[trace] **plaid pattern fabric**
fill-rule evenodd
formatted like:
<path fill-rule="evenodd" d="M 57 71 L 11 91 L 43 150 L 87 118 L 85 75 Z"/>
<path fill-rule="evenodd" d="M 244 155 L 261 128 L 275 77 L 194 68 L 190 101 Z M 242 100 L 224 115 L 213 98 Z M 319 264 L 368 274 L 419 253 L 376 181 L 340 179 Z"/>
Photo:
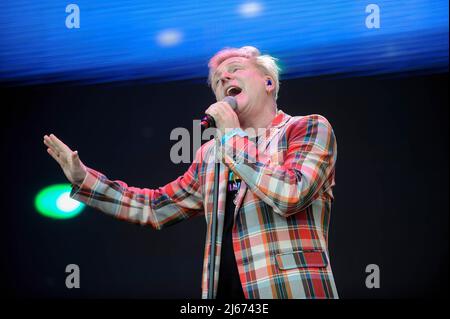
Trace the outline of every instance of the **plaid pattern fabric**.
<path fill-rule="evenodd" d="M 207 298 L 209 274 L 211 223 L 213 204 L 214 162 L 219 157 L 222 162 L 220 174 L 219 199 L 215 265 L 214 296 L 217 291 L 218 284 L 227 181 L 230 170 L 243 180 L 236 198 L 236 208 L 234 214 L 233 245 L 241 281 L 246 298 L 338 298 L 330 263 L 327 245 L 331 205 L 333 199 L 332 188 L 335 183 L 335 164 L 337 152 L 336 140 L 332 128 L 326 119 L 319 115 L 292 117 L 279 110 L 277 115 L 257 145 L 244 134 L 234 134 L 218 147 L 217 140 L 208 141 L 198 151 L 194 162 L 184 174 L 174 181 L 157 189 L 142 189 L 131 187 L 121 181 L 112 181 L 97 171 L 90 169 L 82 185 L 73 187 L 71 197 L 123 220 L 150 225 L 156 229 L 160 229 L 191 217 L 201 215 L 205 216 L 207 227 L 202 283 L 202 298 Z"/>

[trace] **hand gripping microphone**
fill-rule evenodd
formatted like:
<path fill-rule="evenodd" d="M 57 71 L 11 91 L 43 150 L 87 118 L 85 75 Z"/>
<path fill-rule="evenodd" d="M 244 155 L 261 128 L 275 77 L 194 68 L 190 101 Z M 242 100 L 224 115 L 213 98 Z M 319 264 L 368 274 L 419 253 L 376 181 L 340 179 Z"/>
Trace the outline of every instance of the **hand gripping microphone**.
<path fill-rule="evenodd" d="M 206 129 L 210 127 L 215 127 L 216 125 L 215 121 L 213 117 L 207 114 L 202 118 L 200 126 L 201 124 L 202 129 Z M 231 96 L 227 96 L 221 101 L 228 103 L 234 111 L 237 107 L 237 102 L 235 97 Z"/>

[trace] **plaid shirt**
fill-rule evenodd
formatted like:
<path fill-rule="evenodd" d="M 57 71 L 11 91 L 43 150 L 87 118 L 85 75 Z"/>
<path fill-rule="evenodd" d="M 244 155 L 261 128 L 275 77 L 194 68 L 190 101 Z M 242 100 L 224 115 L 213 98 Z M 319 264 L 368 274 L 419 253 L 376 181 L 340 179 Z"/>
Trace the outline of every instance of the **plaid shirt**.
<path fill-rule="evenodd" d="M 97 171 L 89 169 L 86 178 L 79 187 L 74 185 L 71 194 L 73 198 L 118 218 L 151 226 L 158 230 L 191 217 L 201 215 L 205 216 L 207 227 L 202 282 L 202 298 L 208 298 L 211 224 L 211 216 L 213 209 L 214 160 L 219 157 L 222 161 L 220 176 L 215 265 L 214 297 L 217 292 L 228 175 L 231 169 L 242 181 L 235 203 L 234 224 L 232 232 L 234 251 L 245 298 L 338 298 L 330 264 L 327 243 L 334 181 L 337 150 L 336 141 L 332 128 L 326 119 L 319 115 L 292 117 L 279 111 L 257 146 L 242 130 L 236 130 L 231 134 L 226 134 L 219 148 L 216 139 L 207 142 L 197 151 L 195 160 L 184 174 L 170 183 L 157 189 L 141 189 L 127 186 L 123 181 L 112 181 Z"/>

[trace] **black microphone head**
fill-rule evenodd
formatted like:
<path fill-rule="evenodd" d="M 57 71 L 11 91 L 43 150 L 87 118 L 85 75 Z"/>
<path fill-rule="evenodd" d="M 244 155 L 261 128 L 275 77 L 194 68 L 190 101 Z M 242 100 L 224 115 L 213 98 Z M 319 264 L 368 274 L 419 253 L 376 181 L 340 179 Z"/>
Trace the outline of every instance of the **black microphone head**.
<path fill-rule="evenodd" d="M 215 127 L 215 121 L 213 117 L 207 114 L 202 118 L 200 125 L 203 129 L 211 128 Z"/>
<path fill-rule="evenodd" d="M 234 111 L 235 110 L 237 109 L 237 101 L 235 97 L 233 96 L 227 96 L 221 101 L 228 103 Z"/>

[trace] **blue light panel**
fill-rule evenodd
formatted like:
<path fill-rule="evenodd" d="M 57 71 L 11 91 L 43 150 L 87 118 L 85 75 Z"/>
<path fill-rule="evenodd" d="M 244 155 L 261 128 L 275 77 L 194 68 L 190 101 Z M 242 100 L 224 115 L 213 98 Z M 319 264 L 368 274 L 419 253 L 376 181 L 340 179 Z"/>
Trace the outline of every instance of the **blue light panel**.
<path fill-rule="evenodd" d="M 338 1 L 206 1 L 155 1 L 142 0 L 124 1 L 28 1 L 15 0 L 0 3 L 0 82 L 24 84 L 65 81 L 97 82 L 139 79 L 158 81 L 207 77 L 207 60 L 222 47 L 252 45 L 279 58 L 283 69 L 283 78 L 336 74 L 348 76 L 428 70 L 432 72 L 448 71 L 448 1 L 437 0 L 381 1 L 344 0 Z M 371 3 L 379 7 L 380 28 L 367 28 L 366 19 L 372 12 L 366 10 Z M 65 8 L 71 3 L 79 7 L 79 28 L 68 28 L 65 21 L 73 12 Z"/>

